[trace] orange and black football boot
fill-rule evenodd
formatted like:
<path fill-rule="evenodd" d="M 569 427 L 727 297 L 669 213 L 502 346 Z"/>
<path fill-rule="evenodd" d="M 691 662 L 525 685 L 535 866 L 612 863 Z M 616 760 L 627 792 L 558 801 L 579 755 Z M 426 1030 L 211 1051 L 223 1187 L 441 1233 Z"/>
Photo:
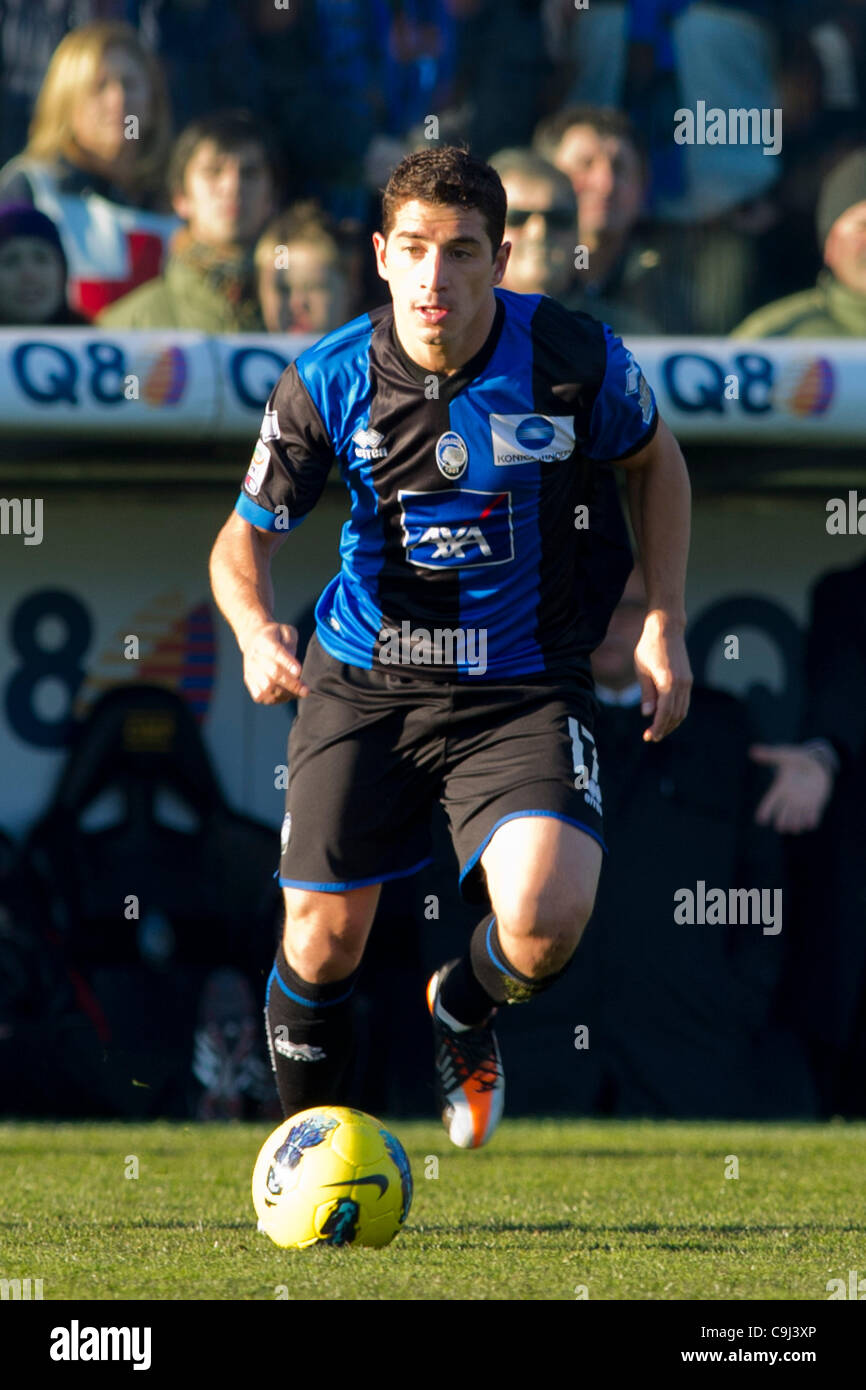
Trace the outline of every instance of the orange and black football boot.
<path fill-rule="evenodd" d="M 453 960 L 442 966 L 431 978 L 427 987 L 427 1001 L 433 1024 L 437 1083 L 437 1098 L 443 1122 L 453 1143 L 460 1148 L 478 1148 L 489 1141 L 503 1113 L 505 1081 L 498 1043 L 490 1022 L 496 1012 L 495 1007 L 481 1025 L 464 1028 L 437 1002 L 440 986 L 457 961 Z"/>

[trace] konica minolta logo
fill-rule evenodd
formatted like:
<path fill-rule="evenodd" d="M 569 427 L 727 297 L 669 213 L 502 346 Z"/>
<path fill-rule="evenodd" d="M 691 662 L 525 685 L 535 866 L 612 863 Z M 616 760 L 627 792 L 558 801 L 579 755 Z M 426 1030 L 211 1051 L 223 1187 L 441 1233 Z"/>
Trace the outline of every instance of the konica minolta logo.
<path fill-rule="evenodd" d="M 575 426 L 573 416 L 503 415 L 490 413 L 490 418 L 494 463 L 501 466 L 539 462 L 559 462 L 568 459 L 575 450 Z"/>
<path fill-rule="evenodd" d="M 371 428 L 360 428 L 352 435 L 352 440 L 355 445 L 355 458 L 367 460 L 387 456 L 387 447 L 381 447 L 384 436 L 376 430 Z"/>

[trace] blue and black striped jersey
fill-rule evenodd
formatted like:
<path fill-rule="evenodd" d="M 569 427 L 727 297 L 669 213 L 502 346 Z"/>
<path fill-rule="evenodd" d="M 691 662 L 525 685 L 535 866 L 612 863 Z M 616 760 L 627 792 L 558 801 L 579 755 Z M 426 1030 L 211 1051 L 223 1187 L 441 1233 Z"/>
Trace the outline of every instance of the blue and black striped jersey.
<path fill-rule="evenodd" d="M 498 289 L 495 320 L 483 348 L 455 374 L 437 377 L 411 360 L 397 337 L 391 305 L 361 316 L 324 338 L 289 365 L 269 397 L 258 442 L 235 509 L 259 528 L 292 530 L 312 510 L 335 461 L 350 492 L 351 512 L 341 538 L 342 567 L 316 604 L 317 633 L 322 646 L 338 660 L 367 669 L 388 663 L 393 632 L 485 632 L 487 678 L 498 679 L 586 669 L 588 653 L 600 641 L 632 561 L 610 462 L 641 449 L 654 435 L 658 418 L 654 396 L 632 356 L 608 326 L 541 295 L 523 295 Z M 424 675 L 460 681 L 478 672 L 455 646 L 452 660 L 425 666 Z"/>

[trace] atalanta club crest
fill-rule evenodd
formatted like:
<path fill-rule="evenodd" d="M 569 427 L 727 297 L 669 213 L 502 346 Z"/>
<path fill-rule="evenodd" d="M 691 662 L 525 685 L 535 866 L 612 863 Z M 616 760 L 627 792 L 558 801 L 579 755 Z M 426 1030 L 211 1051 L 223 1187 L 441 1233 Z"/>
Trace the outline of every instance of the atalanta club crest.
<path fill-rule="evenodd" d="M 459 478 L 465 472 L 468 462 L 468 450 L 465 442 L 459 434 L 453 431 L 448 431 L 440 436 L 436 445 L 436 459 L 439 470 L 447 478 L 453 480 Z"/>

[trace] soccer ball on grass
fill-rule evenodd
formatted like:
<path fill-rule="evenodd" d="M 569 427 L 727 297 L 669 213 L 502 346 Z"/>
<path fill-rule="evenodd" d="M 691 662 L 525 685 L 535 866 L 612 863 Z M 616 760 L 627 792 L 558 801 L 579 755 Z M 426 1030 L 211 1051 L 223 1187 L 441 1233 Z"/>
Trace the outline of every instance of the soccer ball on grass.
<path fill-rule="evenodd" d="M 320 1244 L 385 1246 L 398 1234 L 410 1210 L 413 1188 L 408 1159 L 400 1142 L 372 1116 L 348 1107 L 316 1107 L 291 1116 L 270 1135 L 259 1152 L 252 1178 L 252 1198 L 259 1220 L 257 1228 L 282 1248 L 301 1249 Z"/>

